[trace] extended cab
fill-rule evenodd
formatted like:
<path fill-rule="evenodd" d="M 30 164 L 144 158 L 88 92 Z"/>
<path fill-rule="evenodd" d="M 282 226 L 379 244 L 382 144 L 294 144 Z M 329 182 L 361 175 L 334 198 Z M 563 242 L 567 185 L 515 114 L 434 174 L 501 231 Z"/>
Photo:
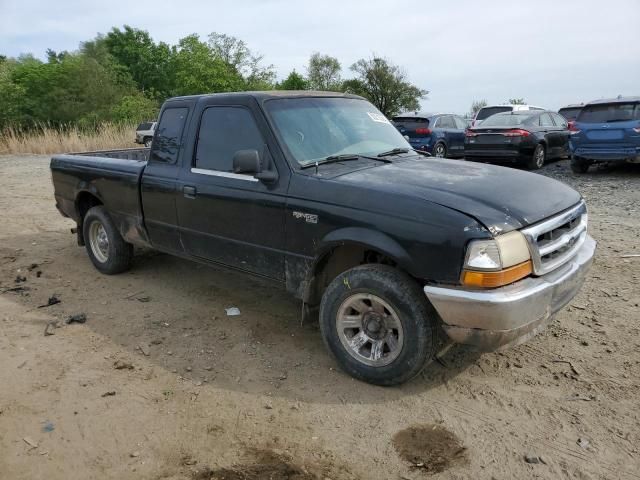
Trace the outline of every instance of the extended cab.
<path fill-rule="evenodd" d="M 365 381 L 385 385 L 401 383 L 416 375 L 436 349 L 436 333 L 443 330 L 451 340 L 488 350 L 520 342 L 541 329 L 579 290 L 594 254 L 595 242 L 588 234 L 586 205 L 578 193 L 564 184 L 542 176 L 496 166 L 430 158 L 412 149 L 407 141 L 375 107 L 361 97 L 327 92 L 261 92 L 205 95 L 175 98 L 164 103 L 151 148 L 54 156 L 50 162 L 58 211 L 78 222 L 77 235 L 97 270 L 109 275 L 129 269 L 134 245 L 141 245 L 200 262 L 230 267 L 276 281 L 309 306 L 319 306 L 320 328 L 326 344 L 344 370 Z"/>

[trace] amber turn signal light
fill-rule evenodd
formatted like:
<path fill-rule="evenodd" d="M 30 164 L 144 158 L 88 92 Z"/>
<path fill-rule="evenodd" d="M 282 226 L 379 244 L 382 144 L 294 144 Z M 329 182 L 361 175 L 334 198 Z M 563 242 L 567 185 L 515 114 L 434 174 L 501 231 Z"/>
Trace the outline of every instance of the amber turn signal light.
<path fill-rule="evenodd" d="M 494 288 L 510 284 L 527 276 L 532 273 L 532 262 L 529 260 L 524 262 L 502 270 L 489 272 L 466 270 L 463 271 L 462 282 L 465 286 L 484 288 Z"/>

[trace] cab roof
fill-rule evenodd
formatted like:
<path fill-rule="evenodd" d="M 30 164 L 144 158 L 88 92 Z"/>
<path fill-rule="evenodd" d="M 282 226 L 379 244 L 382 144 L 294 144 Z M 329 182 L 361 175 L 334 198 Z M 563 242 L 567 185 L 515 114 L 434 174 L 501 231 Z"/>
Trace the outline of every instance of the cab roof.
<path fill-rule="evenodd" d="M 586 105 L 608 104 L 623 103 L 640 103 L 640 96 L 632 96 L 624 97 L 620 96 L 615 98 L 609 99 L 601 99 L 588 102 Z"/>

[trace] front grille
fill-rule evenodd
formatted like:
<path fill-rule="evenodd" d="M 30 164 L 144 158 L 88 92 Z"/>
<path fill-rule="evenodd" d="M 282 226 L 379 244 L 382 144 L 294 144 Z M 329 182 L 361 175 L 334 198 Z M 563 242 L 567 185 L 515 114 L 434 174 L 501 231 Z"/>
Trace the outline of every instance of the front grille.
<path fill-rule="evenodd" d="M 560 214 L 522 230 L 529 244 L 532 259 L 534 275 L 544 275 L 559 267 L 571 259 L 583 244 L 587 234 L 587 212 L 585 203 L 581 201 L 578 205 Z"/>

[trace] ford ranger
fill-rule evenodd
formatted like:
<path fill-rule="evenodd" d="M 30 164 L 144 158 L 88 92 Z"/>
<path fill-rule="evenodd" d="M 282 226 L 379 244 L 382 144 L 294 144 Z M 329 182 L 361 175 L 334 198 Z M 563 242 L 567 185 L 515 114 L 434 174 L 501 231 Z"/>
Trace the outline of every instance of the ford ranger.
<path fill-rule="evenodd" d="M 103 274 L 115 274 L 129 269 L 135 244 L 200 262 L 228 267 L 273 280 L 302 300 L 304 306 L 319 307 L 319 322 L 325 345 L 345 371 L 361 380 L 380 385 L 399 384 L 415 376 L 434 354 L 440 331 L 453 341 L 488 351 L 516 344 L 538 332 L 579 290 L 594 256 L 595 242 L 587 233 L 587 208 L 579 193 L 554 179 L 504 167 L 433 158 L 415 151 L 387 118 L 365 99 L 352 95 L 323 92 L 244 92 L 170 98 L 163 106 L 150 148 L 53 156 L 51 166 L 57 209 L 77 222 L 77 243 L 85 246 L 92 264 Z"/>

